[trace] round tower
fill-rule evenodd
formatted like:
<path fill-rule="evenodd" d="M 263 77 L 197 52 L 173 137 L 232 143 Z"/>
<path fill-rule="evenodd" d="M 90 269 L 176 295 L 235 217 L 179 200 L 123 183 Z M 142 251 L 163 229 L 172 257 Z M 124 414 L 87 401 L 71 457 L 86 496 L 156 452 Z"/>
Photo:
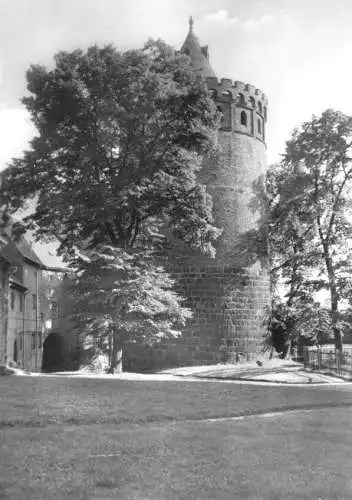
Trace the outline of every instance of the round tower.
<path fill-rule="evenodd" d="M 265 213 L 264 182 L 267 167 L 266 160 L 265 128 L 267 117 L 267 99 L 261 91 L 251 85 L 227 79 L 218 80 L 210 65 L 207 47 L 201 47 L 194 33 L 192 18 L 189 32 L 180 52 L 188 54 L 197 77 L 206 79 L 208 87 L 222 116 L 218 134 L 219 152 L 216 159 L 205 161 L 200 174 L 200 179 L 212 196 L 215 225 L 224 230 L 216 245 L 216 258 L 212 260 L 179 248 L 173 266 L 183 292 L 188 298 L 188 304 L 195 314 L 185 334 L 191 340 L 190 345 L 195 346 L 194 356 L 201 361 L 221 361 L 234 362 L 255 357 L 262 351 L 264 330 L 263 321 L 266 308 L 269 303 L 269 281 Z"/>

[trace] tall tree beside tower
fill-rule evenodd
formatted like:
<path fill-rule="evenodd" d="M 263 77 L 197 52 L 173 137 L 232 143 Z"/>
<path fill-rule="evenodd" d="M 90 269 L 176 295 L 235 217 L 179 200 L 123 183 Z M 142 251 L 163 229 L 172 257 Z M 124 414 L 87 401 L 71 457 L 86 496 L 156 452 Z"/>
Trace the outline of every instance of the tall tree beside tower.
<path fill-rule="evenodd" d="M 167 226 L 173 235 L 203 253 L 214 256 L 214 242 L 220 233 L 213 225 L 211 196 L 205 191 L 197 176 L 204 156 L 213 154 L 216 148 L 216 132 L 219 114 L 204 82 L 195 79 L 187 56 L 176 52 L 164 43 L 150 41 L 140 50 L 120 52 L 110 46 L 102 48 L 92 47 L 86 51 L 60 52 L 55 57 L 55 67 L 50 70 L 38 65 L 31 67 L 27 73 L 28 96 L 23 101 L 37 130 L 37 135 L 22 156 L 12 161 L 4 177 L 0 202 L 5 212 L 15 212 L 30 199 L 35 199 L 34 212 L 24 220 L 34 230 L 37 237 L 53 237 L 61 241 L 60 250 L 67 260 L 77 264 L 77 250 L 90 259 L 98 254 L 95 265 L 100 265 L 103 276 L 107 265 L 126 266 L 124 281 L 131 295 L 131 283 L 140 272 L 149 273 L 142 250 L 147 248 L 150 261 L 151 282 L 167 295 L 159 304 L 163 313 L 158 316 L 148 302 L 148 293 L 140 293 L 139 298 L 144 301 L 146 315 L 139 314 L 139 331 L 171 332 L 173 323 L 182 322 L 189 312 L 181 308 L 181 297 L 171 292 L 171 282 L 163 270 L 153 264 L 153 250 L 165 242 L 163 227 Z M 80 301 L 82 318 L 91 319 L 90 311 L 83 311 L 83 304 L 91 302 L 90 294 L 100 292 L 88 287 L 85 291 L 85 301 Z M 80 260 L 78 279 L 87 279 L 89 264 Z M 115 282 L 105 283 L 105 294 L 114 295 Z M 111 247 L 116 249 L 115 261 L 111 264 Z M 114 301 L 110 296 L 111 317 L 114 317 Z M 100 300 L 100 318 L 107 314 Z M 125 314 L 125 326 L 130 316 Z"/>
<path fill-rule="evenodd" d="M 286 151 L 281 164 L 273 169 L 269 177 L 272 200 L 271 219 L 271 242 L 274 270 L 289 285 L 287 305 L 292 306 L 297 298 L 303 298 L 303 302 L 307 304 L 315 292 L 325 290 L 329 293 L 331 328 L 335 341 L 336 349 L 342 350 L 342 340 L 339 309 L 343 299 L 349 299 L 351 295 L 352 229 L 352 117 L 333 110 L 327 110 L 319 117 L 315 117 L 298 128 L 287 143 Z"/>

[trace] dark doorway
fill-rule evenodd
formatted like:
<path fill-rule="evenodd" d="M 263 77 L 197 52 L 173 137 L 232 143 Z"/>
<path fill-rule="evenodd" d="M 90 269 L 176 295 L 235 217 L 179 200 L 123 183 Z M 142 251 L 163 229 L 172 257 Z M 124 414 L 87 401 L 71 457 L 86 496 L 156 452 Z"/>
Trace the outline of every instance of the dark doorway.
<path fill-rule="evenodd" d="M 45 340 L 43 346 L 42 371 L 45 372 L 54 372 L 63 370 L 63 338 L 60 334 L 56 333 L 51 333 Z"/>
<path fill-rule="evenodd" d="M 14 350 L 13 359 L 16 364 L 18 360 L 18 353 L 17 344 L 17 340 L 15 340 L 14 343 Z"/>

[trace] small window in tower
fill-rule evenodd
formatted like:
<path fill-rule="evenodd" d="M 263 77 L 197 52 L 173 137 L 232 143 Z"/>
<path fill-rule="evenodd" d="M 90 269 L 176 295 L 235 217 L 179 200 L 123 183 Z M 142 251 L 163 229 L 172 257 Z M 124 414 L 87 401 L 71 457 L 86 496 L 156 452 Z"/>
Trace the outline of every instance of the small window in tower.
<path fill-rule="evenodd" d="M 221 116 L 220 121 L 220 123 L 223 123 L 224 119 L 224 113 L 221 107 L 219 106 L 218 105 L 217 109 Z"/>
<path fill-rule="evenodd" d="M 247 126 L 247 115 L 245 111 L 242 111 L 241 114 L 241 125 L 246 126 Z"/>
<path fill-rule="evenodd" d="M 209 89 L 210 94 L 212 98 L 216 98 L 217 96 L 217 91 L 214 89 Z"/>
<path fill-rule="evenodd" d="M 262 104 L 259 100 L 258 105 L 258 110 L 261 115 L 262 113 Z"/>
<path fill-rule="evenodd" d="M 264 107 L 264 119 L 267 120 L 267 109 L 268 108 Z"/>
<path fill-rule="evenodd" d="M 259 118 L 258 117 L 257 123 L 257 127 L 259 135 L 260 134 L 262 133 L 261 128 L 261 122 Z"/>
<path fill-rule="evenodd" d="M 236 103 L 240 105 L 245 105 L 245 99 L 243 94 L 241 93 L 240 92 L 237 96 Z"/>
<path fill-rule="evenodd" d="M 10 299 L 11 303 L 11 310 L 13 310 L 15 306 L 15 292 L 13 291 L 12 290 Z"/>
<path fill-rule="evenodd" d="M 249 98 L 251 107 L 254 109 L 256 108 L 256 103 L 254 97 L 251 97 Z"/>

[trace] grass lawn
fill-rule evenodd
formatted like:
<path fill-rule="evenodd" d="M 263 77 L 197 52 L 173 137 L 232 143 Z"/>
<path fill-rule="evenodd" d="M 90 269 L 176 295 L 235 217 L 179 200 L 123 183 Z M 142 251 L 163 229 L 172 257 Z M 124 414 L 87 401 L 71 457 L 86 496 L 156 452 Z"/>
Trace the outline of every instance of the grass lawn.
<path fill-rule="evenodd" d="M 0 500 L 62 499 L 73 500 L 103 499 L 140 500 L 295 499 L 352 500 L 352 390 L 349 386 L 335 387 L 285 387 L 224 384 L 213 382 L 158 382 L 50 377 L 1 377 L 0 385 Z M 268 417 L 259 414 L 275 410 L 289 410 L 295 408 L 314 408 L 314 411 L 291 413 Z M 230 421 L 208 421 L 204 419 L 257 414 L 258 415 Z"/>

